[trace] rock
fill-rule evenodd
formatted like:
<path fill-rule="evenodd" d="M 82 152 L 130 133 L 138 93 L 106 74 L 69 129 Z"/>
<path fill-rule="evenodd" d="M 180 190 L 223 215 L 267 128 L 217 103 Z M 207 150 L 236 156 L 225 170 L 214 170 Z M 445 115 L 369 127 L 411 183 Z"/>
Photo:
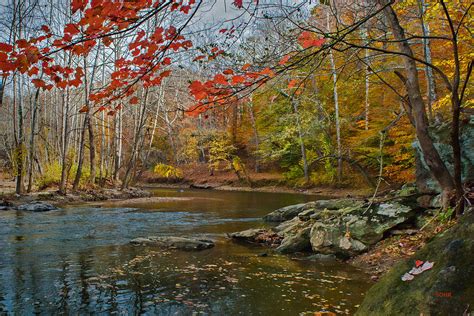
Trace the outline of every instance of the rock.
<path fill-rule="evenodd" d="M 415 210 L 410 207 L 395 201 L 396 202 L 373 204 L 368 210 L 366 206 L 357 208 L 352 207 L 342 209 L 337 212 L 321 212 L 312 227 L 310 233 L 310 242 L 314 252 L 326 254 L 335 254 L 342 257 L 349 257 L 358 254 L 367 250 L 368 246 L 372 245 L 381 240 L 386 232 L 398 225 L 413 219 L 416 214 Z"/>
<path fill-rule="evenodd" d="M 296 217 L 290 220 L 286 221 L 285 221 L 281 223 L 277 226 L 272 229 L 282 235 L 284 235 L 289 232 L 297 230 L 299 226 L 303 224 L 303 221 L 298 218 L 300 217 Z"/>
<path fill-rule="evenodd" d="M 372 287 L 368 292 L 356 315 L 468 315 L 473 306 L 474 298 L 474 242 L 474 212 L 472 211 L 464 215 L 457 225 L 437 236 L 410 259 L 404 260 L 395 266 Z M 402 282 L 401 277 L 413 267 L 416 260 L 435 262 L 432 269 L 415 276 L 412 281 Z"/>
<path fill-rule="evenodd" d="M 10 202 L 6 200 L 2 199 L 1 201 L 0 199 L 0 210 L 7 210 L 12 209 L 13 204 Z"/>
<path fill-rule="evenodd" d="M 463 183 L 474 181 L 474 115 L 471 115 L 469 121 L 461 125 L 460 132 L 461 161 L 462 167 L 462 179 Z M 416 167 L 416 183 L 419 191 L 423 193 L 441 193 L 438 183 L 433 179 L 425 161 L 418 141 L 415 141 L 413 145 L 415 149 Z M 434 145 L 449 170 L 453 173 L 453 159 L 452 148 L 450 144 L 450 137 L 451 125 L 446 123 L 441 125 L 435 126 L 430 128 L 429 132 L 434 141 Z"/>
<path fill-rule="evenodd" d="M 415 183 L 407 183 L 403 185 L 398 192 L 396 192 L 398 196 L 410 196 L 418 193 L 418 190 Z"/>
<path fill-rule="evenodd" d="M 316 209 L 311 209 L 313 208 L 306 210 L 305 210 L 298 214 L 297 216 L 299 220 L 303 221 L 307 221 L 312 217 L 310 216 L 316 213 Z"/>
<path fill-rule="evenodd" d="M 250 229 L 243 231 L 239 232 L 235 232 L 228 235 L 231 238 L 235 240 L 255 243 L 264 244 L 274 247 L 280 244 L 282 237 L 277 233 L 271 230 L 263 229 Z"/>
<path fill-rule="evenodd" d="M 311 225 L 306 225 L 297 230 L 295 233 L 287 233 L 281 242 L 281 244 L 275 249 L 281 253 L 291 253 L 303 251 L 311 249 L 310 236 Z"/>
<path fill-rule="evenodd" d="M 184 250 L 201 250 L 208 249 L 214 247 L 214 242 L 210 240 L 192 238 L 176 237 L 165 237 L 151 236 L 144 238 L 137 238 L 130 241 L 130 243 L 137 245 L 147 245 Z"/>
<path fill-rule="evenodd" d="M 332 254 L 316 254 L 309 256 L 305 258 L 305 259 L 313 261 L 326 260 L 335 260 L 336 258 L 336 256 Z"/>
<path fill-rule="evenodd" d="M 335 210 L 339 210 L 345 208 L 352 207 L 356 208 L 360 207 L 365 203 L 361 200 L 359 200 L 350 198 L 346 198 L 344 199 L 320 200 L 314 202 L 316 208 L 320 209 Z"/>
<path fill-rule="evenodd" d="M 0 206 L 5 207 L 11 207 L 14 205 L 11 202 L 3 199 L 1 200 L 0 201 Z"/>
<path fill-rule="evenodd" d="M 309 203 L 303 203 L 289 206 L 278 209 L 270 213 L 263 217 L 264 220 L 270 222 L 281 222 L 289 220 L 295 217 L 300 213 L 304 211 L 315 207 L 314 201 Z"/>
<path fill-rule="evenodd" d="M 230 238 L 248 241 L 255 241 L 258 236 L 266 232 L 266 230 L 264 229 L 250 229 L 242 231 L 231 233 L 229 235 Z"/>
<path fill-rule="evenodd" d="M 48 203 L 47 203 L 36 201 L 37 202 L 32 202 L 25 204 L 19 205 L 16 209 L 20 211 L 21 211 L 42 212 L 54 210 L 58 209 L 56 207 Z"/>
<path fill-rule="evenodd" d="M 312 217 L 316 215 L 320 212 L 324 210 L 339 210 L 343 208 L 351 207 L 355 208 L 360 207 L 364 204 L 363 201 L 349 198 L 345 199 L 321 200 L 311 202 L 292 205 L 278 209 L 270 213 L 263 217 L 264 220 L 270 222 L 281 222 L 289 220 L 299 216 L 301 220 L 308 220 Z"/>
<path fill-rule="evenodd" d="M 361 242 L 345 235 L 345 232 L 340 227 L 318 223 L 317 223 L 311 228 L 310 237 L 310 241 L 313 251 L 317 253 L 336 255 L 343 258 L 347 258 L 363 252 L 367 249 L 367 246 Z"/>
<path fill-rule="evenodd" d="M 417 229 L 393 229 L 395 230 L 390 230 L 390 235 L 413 235 L 419 232 L 419 230 Z"/>
<path fill-rule="evenodd" d="M 202 189 L 206 190 L 213 189 L 218 185 L 206 184 L 191 184 L 189 187 L 193 189 Z"/>

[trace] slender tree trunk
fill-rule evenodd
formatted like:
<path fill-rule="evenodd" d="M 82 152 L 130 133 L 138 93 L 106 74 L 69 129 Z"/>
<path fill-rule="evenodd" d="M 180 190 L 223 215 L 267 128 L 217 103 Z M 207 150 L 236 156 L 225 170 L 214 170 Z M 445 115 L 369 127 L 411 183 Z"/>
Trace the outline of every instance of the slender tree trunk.
<path fill-rule="evenodd" d="M 260 145 L 260 138 L 258 132 L 253 105 L 252 101 L 251 100 L 248 104 L 249 110 L 249 114 L 252 127 L 254 135 L 255 147 L 255 153 L 256 151 L 255 158 L 255 172 L 259 173 L 260 169 L 258 153 Z"/>
<path fill-rule="evenodd" d="M 128 187 L 131 180 L 130 174 L 137 160 L 138 152 L 141 148 L 140 144 L 144 144 L 141 142 L 142 132 L 143 128 L 145 124 L 145 113 L 147 105 L 148 89 L 146 89 L 144 94 L 142 102 L 141 101 L 142 107 L 139 113 L 138 120 L 136 128 L 133 142 L 132 149 L 125 174 L 122 183 L 122 190 Z"/>
<path fill-rule="evenodd" d="M 342 150 L 340 130 L 339 107 L 339 102 L 337 84 L 337 75 L 332 51 L 331 49 L 329 53 L 333 80 L 333 92 L 335 111 L 335 125 L 336 131 L 337 153 L 338 158 L 337 161 L 337 181 L 341 183 L 342 177 Z"/>
<path fill-rule="evenodd" d="M 83 164 L 84 160 L 85 142 L 86 129 L 88 125 L 88 122 L 89 116 L 86 115 L 84 119 L 84 120 L 80 136 L 79 149 L 79 154 L 77 166 L 77 169 L 75 177 L 73 184 L 73 190 L 75 191 L 77 190 L 79 186 L 82 173 Z"/>
<path fill-rule="evenodd" d="M 338 155 L 337 164 L 337 181 L 341 183 L 342 177 L 342 162 L 343 164 L 342 155 L 342 148 L 340 130 L 339 106 L 339 99 L 337 87 L 337 75 L 335 63 L 332 49 L 329 49 L 329 54 L 332 74 L 333 80 L 333 92 L 335 111 L 335 119 L 337 150 L 337 157 Z M 327 29 L 329 32 L 330 28 L 329 12 L 327 12 Z"/>
<path fill-rule="evenodd" d="M 420 19 L 423 37 L 423 46 L 424 56 L 427 63 L 431 64 L 432 62 L 429 35 L 430 37 L 430 30 L 428 25 L 424 22 L 424 17 L 426 10 L 426 5 L 425 0 L 419 0 L 420 14 Z M 436 84 L 432 68 L 425 64 L 425 72 L 427 88 L 428 104 L 428 116 L 430 121 L 434 120 L 433 119 L 433 111 L 432 107 L 437 98 L 436 88 Z"/>
<path fill-rule="evenodd" d="M 96 162 L 95 155 L 96 157 L 95 141 L 93 125 L 92 121 L 93 117 L 91 113 L 88 113 L 89 116 L 88 123 L 89 147 L 89 151 L 90 155 L 89 157 L 90 163 L 90 175 L 89 182 L 93 185 L 94 185 L 96 176 Z"/>
<path fill-rule="evenodd" d="M 40 91 L 39 87 L 38 89 L 37 87 L 34 99 L 32 116 L 31 119 L 30 144 L 30 149 L 28 163 L 28 180 L 27 193 L 31 192 L 32 188 L 33 173 L 33 169 L 35 150 L 35 144 L 36 124 L 37 120 L 38 102 Z"/>
<path fill-rule="evenodd" d="M 69 135 L 69 107 L 70 109 L 69 100 L 69 88 L 66 88 L 65 95 L 64 93 L 62 98 L 63 104 L 63 119 L 62 117 L 63 130 L 62 137 L 63 137 L 61 150 L 62 150 L 61 175 L 61 179 L 59 187 L 59 191 L 62 195 L 67 193 L 67 182 L 69 173 L 69 169 L 68 164 L 72 165 L 72 161 L 68 163 L 68 157 Z"/>
<path fill-rule="evenodd" d="M 293 108 L 294 112 L 296 116 L 296 121 L 297 127 L 300 146 L 301 154 L 303 162 L 303 170 L 306 183 L 307 182 L 309 182 L 309 171 L 306 153 L 306 150 L 304 142 L 302 129 L 299 114 L 297 100 L 292 99 L 291 97 L 291 101 Z"/>

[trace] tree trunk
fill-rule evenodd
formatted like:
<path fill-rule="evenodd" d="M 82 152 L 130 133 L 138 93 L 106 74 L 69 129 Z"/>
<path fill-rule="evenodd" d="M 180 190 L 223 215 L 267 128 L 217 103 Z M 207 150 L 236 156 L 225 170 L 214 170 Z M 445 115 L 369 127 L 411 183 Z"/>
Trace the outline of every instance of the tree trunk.
<path fill-rule="evenodd" d="M 387 6 L 383 11 L 390 25 L 401 52 L 406 55 L 403 60 L 406 71 L 407 77 L 404 83 L 406 88 L 415 123 L 416 134 L 426 163 L 430 170 L 432 175 L 439 184 L 445 197 L 455 188 L 453 177 L 452 177 L 434 145 L 428 131 L 428 123 L 426 111 L 421 92 L 416 64 L 413 53 L 406 39 L 404 31 L 399 22 L 397 15 L 391 6 Z"/>
<path fill-rule="evenodd" d="M 304 142 L 302 129 L 298 110 L 298 106 L 297 101 L 292 98 L 290 98 L 293 107 L 294 113 L 296 116 L 296 121 L 300 146 L 301 154 L 303 162 L 303 167 L 304 177 L 306 182 L 309 182 L 309 171 L 306 153 L 306 150 Z"/>
<path fill-rule="evenodd" d="M 76 174 L 75 177 L 73 184 L 73 189 L 74 191 L 78 189 L 80 182 L 81 177 L 82 175 L 82 171 L 84 159 L 85 143 L 85 139 L 86 129 L 88 125 L 88 122 L 89 116 L 85 115 L 87 116 L 84 119 L 83 126 L 81 132 L 79 147 L 79 155 Z"/>
<path fill-rule="evenodd" d="M 255 160 L 255 172 L 259 173 L 260 169 L 258 153 L 260 144 L 260 138 L 258 132 L 253 105 L 252 101 L 251 100 L 248 104 L 249 110 L 249 114 L 252 127 L 254 135 L 255 143 L 255 153 L 256 151 Z"/>
<path fill-rule="evenodd" d="M 30 149 L 28 163 L 28 181 L 27 192 L 30 193 L 32 189 L 33 174 L 33 170 L 35 150 L 35 140 L 36 126 L 38 106 L 38 102 L 40 91 L 39 87 L 38 89 L 37 87 L 34 99 L 33 110 L 31 121 L 30 142 Z"/>
<path fill-rule="evenodd" d="M 426 10 L 425 0 L 419 0 L 420 12 L 420 19 L 423 37 L 423 46 L 424 56 L 427 63 L 431 64 L 432 62 L 429 35 L 430 37 L 430 31 L 429 26 L 425 23 L 424 19 L 424 15 Z M 433 111 L 432 107 L 437 98 L 436 88 L 436 84 L 432 68 L 425 64 L 425 72 L 427 88 L 428 110 L 429 120 L 431 121 L 433 118 Z"/>

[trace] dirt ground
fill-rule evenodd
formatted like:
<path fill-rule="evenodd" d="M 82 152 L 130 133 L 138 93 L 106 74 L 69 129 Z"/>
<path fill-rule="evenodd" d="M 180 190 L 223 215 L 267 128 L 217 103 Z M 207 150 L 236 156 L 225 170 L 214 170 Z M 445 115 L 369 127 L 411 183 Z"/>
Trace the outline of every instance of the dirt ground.
<path fill-rule="evenodd" d="M 416 231 L 412 234 L 405 234 L 392 236 L 382 240 L 367 252 L 348 260 L 349 263 L 358 267 L 370 274 L 373 281 L 377 281 L 380 277 L 398 262 L 401 260 L 411 257 L 416 251 L 420 249 L 437 234 L 442 232 L 455 224 L 455 221 L 450 221 L 441 225 L 439 222 L 434 221 L 421 230 Z"/>

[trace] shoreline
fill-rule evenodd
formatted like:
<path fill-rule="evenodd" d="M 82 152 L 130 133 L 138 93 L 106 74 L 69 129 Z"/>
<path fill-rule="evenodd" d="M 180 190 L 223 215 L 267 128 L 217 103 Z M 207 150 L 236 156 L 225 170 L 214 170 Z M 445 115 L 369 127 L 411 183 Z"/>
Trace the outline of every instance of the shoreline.
<path fill-rule="evenodd" d="M 273 186 L 262 186 L 258 187 L 242 186 L 237 186 L 219 183 L 193 183 L 188 182 L 176 183 L 154 182 L 150 183 L 141 183 L 139 187 L 145 189 L 155 189 L 159 188 L 168 189 L 185 189 L 208 190 L 222 191 L 239 192 L 252 192 L 275 193 L 284 193 L 295 194 L 312 195 L 330 198 L 343 198 L 347 197 L 362 198 L 366 198 L 372 194 L 372 192 L 366 189 L 343 188 L 325 187 L 322 186 L 303 189 L 277 185 Z"/>

